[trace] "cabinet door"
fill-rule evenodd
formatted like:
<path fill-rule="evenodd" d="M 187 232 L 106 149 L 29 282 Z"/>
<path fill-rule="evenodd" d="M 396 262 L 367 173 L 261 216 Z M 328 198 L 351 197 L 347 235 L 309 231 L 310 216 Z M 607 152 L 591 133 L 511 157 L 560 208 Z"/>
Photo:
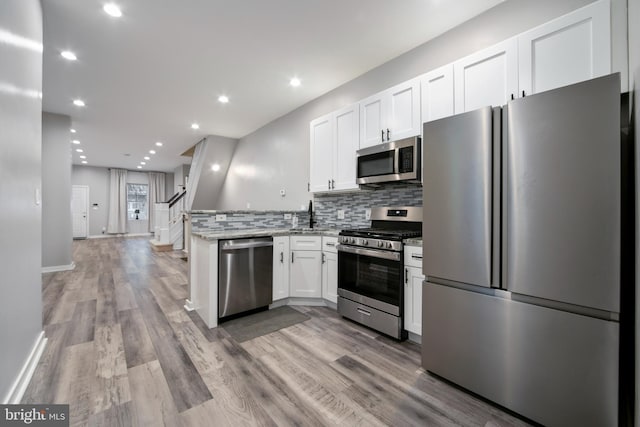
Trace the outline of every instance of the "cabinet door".
<path fill-rule="evenodd" d="M 337 270 L 337 253 L 327 252 L 322 252 L 322 297 L 334 303 L 337 303 L 337 281 L 338 277 Z"/>
<path fill-rule="evenodd" d="M 422 334 L 422 285 L 425 278 L 422 274 L 421 269 L 413 267 L 405 267 L 405 283 L 404 306 L 404 326 L 407 331 L 420 335 Z"/>
<path fill-rule="evenodd" d="M 383 126 L 386 140 L 393 141 L 421 134 L 420 109 L 420 81 L 418 78 L 397 85 L 387 90 L 387 95 L 386 100 L 388 104 L 386 115 L 386 126 Z M 387 129 L 390 131 L 388 134 Z"/>
<path fill-rule="evenodd" d="M 359 109 L 357 103 L 336 112 L 334 122 L 334 137 L 333 162 L 332 189 L 338 190 L 355 189 L 359 188 L 356 182 L 356 152 L 359 147 Z"/>
<path fill-rule="evenodd" d="M 518 73 L 517 38 L 512 38 L 464 58 L 454 63 L 454 76 L 455 110 L 456 114 L 474 110 L 486 106 L 501 106 L 507 103 L 512 97 L 517 95 L 518 85 Z"/>
<path fill-rule="evenodd" d="M 359 103 L 360 109 L 360 141 L 359 148 L 366 148 L 384 142 L 382 136 L 382 131 L 386 124 L 384 121 L 384 93 L 379 93 L 364 100 Z M 386 140 L 386 133 L 383 138 Z"/>
<path fill-rule="evenodd" d="M 432 71 L 421 76 L 421 123 L 453 115 L 454 113 L 454 99 L 453 64 L 447 65 Z"/>
<path fill-rule="evenodd" d="M 322 296 L 321 285 L 321 256 L 322 252 L 318 251 L 291 251 L 290 280 L 290 297 L 309 297 L 318 298 Z"/>
<path fill-rule="evenodd" d="M 611 52 L 610 7 L 608 1 L 598 1 L 522 34 L 518 38 L 520 93 L 533 94 L 609 74 L 611 69 Z"/>
<path fill-rule="evenodd" d="M 330 188 L 330 184 L 332 169 L 332 162 L 333 136 L 331 115 L 327 115 L 314 120 L 310 124 L 310 192 L 328 191 Z"/>
<path fill-rule="evenodd" d="M 289 236 L 277 236 L 273 238 L 273 299 L 274 301 L 289 297 Z"/>

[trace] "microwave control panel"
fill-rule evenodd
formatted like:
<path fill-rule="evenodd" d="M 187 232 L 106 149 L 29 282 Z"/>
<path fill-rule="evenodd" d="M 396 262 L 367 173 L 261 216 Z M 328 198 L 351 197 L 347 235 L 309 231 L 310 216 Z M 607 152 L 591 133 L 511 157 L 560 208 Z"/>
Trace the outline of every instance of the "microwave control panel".
<path fill-rule="evenodd" d="M 413 147 L 404 147 L 399 149 L 399 173 L 404 173 L 413 172 L 414 162 L 414 157 L 413 159 L 414 151 Z"/>

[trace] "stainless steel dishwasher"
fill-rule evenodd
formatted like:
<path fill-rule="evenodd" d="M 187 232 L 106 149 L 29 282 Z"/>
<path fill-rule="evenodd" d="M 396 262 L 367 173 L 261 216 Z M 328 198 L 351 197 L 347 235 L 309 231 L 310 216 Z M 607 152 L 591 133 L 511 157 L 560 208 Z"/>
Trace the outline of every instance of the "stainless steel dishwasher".
<path fill-rule="evenodd" d="M 273 241 L 272 237 L 241 239 L 221 240 L 219 244 L 218 311 L 218 317 L 223 318 L 240 313 L 267 306 L 272 302 Z"/>

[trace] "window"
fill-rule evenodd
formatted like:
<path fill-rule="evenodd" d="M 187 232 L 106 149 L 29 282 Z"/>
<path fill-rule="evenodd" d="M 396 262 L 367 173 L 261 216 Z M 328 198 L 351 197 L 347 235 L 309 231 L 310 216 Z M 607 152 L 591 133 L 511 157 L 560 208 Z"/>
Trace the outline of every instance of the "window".
<path fill-rule="evenodd" d="M 128 220 L 148 220 L 148 184 L 133 184 L 129 183 L 127 186 L 127 204 Z"/>

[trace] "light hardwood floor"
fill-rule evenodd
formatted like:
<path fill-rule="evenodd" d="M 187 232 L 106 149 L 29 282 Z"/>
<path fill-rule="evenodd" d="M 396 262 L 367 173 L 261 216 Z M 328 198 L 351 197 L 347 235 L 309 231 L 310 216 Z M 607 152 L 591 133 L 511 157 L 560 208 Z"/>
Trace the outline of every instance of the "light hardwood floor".
<path fill-rule="evenodd" d="M 518 426 L 526 423 L 440 380 L 420 369 L 420 347 L 409 342 L 399 343 L 342 318 L 329 308 L 295 307 L 310 317 L 306 322 L 239 344 L 221 327 L 209 330 L 195 313 L 186 313 L 183 306 L 187 293 L 187 265 L 178 252 L 153 252 L 146 238 L 108 238 L 73 242 L 76 270 L 43 275 L 43 321 L 48 344 L 24 397 L 24 403 L 70 403 L 71 425 L 112 426 L 206 426 L 271 425 L 324 426 L 328 425 L 395 426 Z"/>

